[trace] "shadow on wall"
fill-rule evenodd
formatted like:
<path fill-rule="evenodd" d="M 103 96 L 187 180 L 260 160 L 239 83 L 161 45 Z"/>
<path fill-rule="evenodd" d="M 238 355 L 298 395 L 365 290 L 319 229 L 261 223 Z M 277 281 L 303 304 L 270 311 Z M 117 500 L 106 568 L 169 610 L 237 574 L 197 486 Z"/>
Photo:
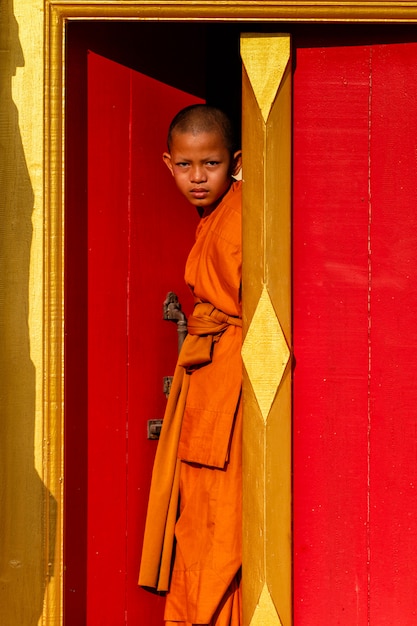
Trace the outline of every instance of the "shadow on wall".
<path fill-rule="evenodd" d="M 18 122 L 18 111 L 12 100 L 11 82 L 17 67 L 24 66 L 24 59 L 18 36 L 18 26 L 14 16 L 12 0 L 3 0 L 0 9 L 0 274 L 0 587 L 0 623 L 9 626 L 19 625 L 36 626 L 42 613 L 44 591 L 53 567 L 45 546 L 54 545 L 53 537 L 45 541 L 45 510 L 48 497 L 54 510 L 54 504 L 34 466 L 35 392 L 35 369 L 30 358 L 28 320 L 29 298 L 29 269 L 32 234 L 31 220 L 34 203 L 34 197 L 24 155 Z"/>

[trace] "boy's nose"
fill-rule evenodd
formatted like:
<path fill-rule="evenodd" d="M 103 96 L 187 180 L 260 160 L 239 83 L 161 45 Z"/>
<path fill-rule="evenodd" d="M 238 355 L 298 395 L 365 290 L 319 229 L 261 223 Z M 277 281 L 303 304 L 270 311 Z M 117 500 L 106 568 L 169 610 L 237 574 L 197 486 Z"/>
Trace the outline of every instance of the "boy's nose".
<path fill-rule="evenodd" d="M 206 180 L 206 176 L 204 170 L 204 168 L 200 167 L 194 167 L 191 173 L 191 181 L 197 183 L 202 182 Z"/>

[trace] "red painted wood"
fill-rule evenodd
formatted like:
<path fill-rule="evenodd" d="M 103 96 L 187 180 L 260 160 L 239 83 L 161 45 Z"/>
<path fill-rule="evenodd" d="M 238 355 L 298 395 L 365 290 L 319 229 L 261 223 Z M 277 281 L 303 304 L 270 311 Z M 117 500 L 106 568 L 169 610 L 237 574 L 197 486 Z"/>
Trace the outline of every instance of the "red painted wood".
<path fill-rule="evenodd" d="M 414 78 L 417 59 L 417 43 L 375 46 L 372 51 L 372 107 L 370 156 L 372 225 L 371 230 L 371 313 L 370 394 L 371 407 L 370 434 L 370 595 L 370 623 L 385 626 L 395 623 L 404 626 L 414 626 L 417 622 L 416 566 L 417 542 L 417 420 L 416 352 L 417 340 L 416 318 L 417 304 L 417 223 L 416 200 L 417 162 L 417 86 Z"/>
<path fill-rule="evenodd" d="M 413 348 L 417 343 L 414 325 L 416 266 L 415 203 L 416 159 L 416 88 L 410 80 L 416 60 L 416 45 L 369 45 L 298 48 L 294 87 L 294 343 L 296 362 L 294 379 L 294 624 L 363 625 L 414 624 L 416 619 L 415 577 L 417 572 L 412 555 L 416 552 L 417 528 L 415 522 L 416 447 L 415 426 L 416 392 L 412 383 L 416 370 Z"/>
<path fill-rule="evenodd" d="M 164 600 L 138 588 L 137 581 L 141 546 L 153 458 L 157 443 L 147 439 L 147 419 L 163 418 L 166 400 L 163 393 L 162 378 L 173 373 L 177 354 L 177 326 L 162 320 L 162 304 L 168 291 L 177 291 L 186 313 L 190 312 L 192 303 L 183 279 L 185 259 L 193 240 L 198 216 L 176 191 L 170 175 L 161 158 L 165 145 L 167 127 L 174 114 L 182 107 L 198 99 L 91 52 L 89 59 L 89 178 L 89 264 L 88 357 L 89 373 L 88 512 L 87 623 L 92 626 L 131 623 L 145 623 L 150 626 L 161 623 Z"/>
<path fill-rule="evenodd" d="M 124 529 L 126 525 L 126 418 L 127 396 L 126 374 L 127 358 L 127 318 L 126 313 L 128 254 L 128 199 L 129 163 L 130 71 L 126 68 L 107 62 L 96 54 L 89 55 L 88 127 L 88 404 L 88 504 L 87 551 L 87 624 L 124 624 L 125 620 L 126 540 Z"/>
<path fill-rule="evenodd" d="M 367 338 L 368 134 L 369 50 L 365 48 L 308 48 L 297 50 L 297 68 L 294 79 L 294 346 L 297 361 L 294 378 L 294 608 L 296 624 L 367 624 L 366 522 L 367 518 Z"/>

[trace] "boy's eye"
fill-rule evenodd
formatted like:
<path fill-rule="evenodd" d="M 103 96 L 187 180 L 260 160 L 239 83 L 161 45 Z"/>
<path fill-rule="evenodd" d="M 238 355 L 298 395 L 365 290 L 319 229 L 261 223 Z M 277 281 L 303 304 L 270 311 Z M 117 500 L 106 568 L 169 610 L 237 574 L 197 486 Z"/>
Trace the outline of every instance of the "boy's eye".
<path fill-rule="evenodd" d="M 175 164 L 177 165 L 177 166 L 181 168 L 187 167 L 189 164 L 186 162 L 179 162 Z"/>
<path fill-rule="evenodd" d="M 211 166 L 215 166 L 219 164 L 219 162 L 217 161 L 209 161 L 208 160 L 207 165 Z"/>

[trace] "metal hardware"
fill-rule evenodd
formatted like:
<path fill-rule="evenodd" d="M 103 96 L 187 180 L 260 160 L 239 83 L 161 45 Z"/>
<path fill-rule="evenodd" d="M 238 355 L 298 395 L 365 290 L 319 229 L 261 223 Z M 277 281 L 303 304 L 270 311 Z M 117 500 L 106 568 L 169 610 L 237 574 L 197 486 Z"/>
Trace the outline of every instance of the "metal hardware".
<path fill-rule="evenodd" d="M 167 376 L 163 377 L 163 391 L 166 397 L 168 398 L 171 388 L 173 377 L 174 376 Z"/>
<path fill-rule="evenodd" d="M 178 352 L 181 350 L 182 344 L 187 334 L 187 320 L 185 315 L 182 311 L 177 295 L 173 292 L 169 292 L 163 304 L 163 319 L 169 321 L 175 322 L 177 325 L 178 339 Z M 163 421 L 161 418 L 147 421 L 147 432 L 148 439 L 159 439 Z M 168 399 L 173 378 L 172 376 L 165 376 L 163 379 L 163 392 Z"/>
<path fill-rule="evenodd" d="M 147 427 L 148 433 L 147 438 L 152 440 L 159 439 L 163 421 L 162 419 L 152 419 L 147 421 Z"/>
<path fill-rule="evenodd" d="M 182 310 L 181 305 L 176 294 L 173 292 L 169 292 L 163 304 L 163 319 L 177 323 L 178 339 L 178 352 L 181 350 L 182 344 L 187 334 L 187 320 L 185 315 Z"/>

